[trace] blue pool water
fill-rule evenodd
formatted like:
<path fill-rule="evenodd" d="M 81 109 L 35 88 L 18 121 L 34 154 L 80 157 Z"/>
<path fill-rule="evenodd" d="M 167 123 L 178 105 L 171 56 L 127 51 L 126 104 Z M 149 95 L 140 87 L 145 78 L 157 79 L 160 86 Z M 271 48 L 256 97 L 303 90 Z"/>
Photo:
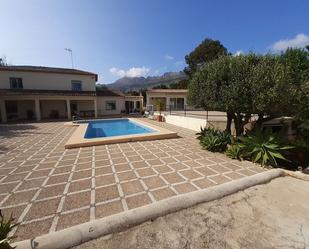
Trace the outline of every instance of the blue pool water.
<path fill-rule="evenodd" d="M 142 134 L 155 132 L 155 130 L 149 128 L 132 121 L 128 119 L 115 119 L 113 120 L 106 120 L 90 121 L 89 120 L 87 129 L 84 138 L 93 138 L 104 137 L 119 136 L 137 134 Z"/>

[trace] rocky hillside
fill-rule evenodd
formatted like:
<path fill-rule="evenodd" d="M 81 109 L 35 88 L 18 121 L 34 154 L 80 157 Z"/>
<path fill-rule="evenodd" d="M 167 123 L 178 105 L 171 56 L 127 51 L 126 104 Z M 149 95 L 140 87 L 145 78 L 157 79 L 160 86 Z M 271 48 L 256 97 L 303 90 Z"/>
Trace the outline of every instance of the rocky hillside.
<path fill-rule="evenodd" d="M 181 80 L 186 78 L 186 75 L 182 72 L 168 72 L 160 76 L 137 77 L 123 77 L 112 83 L 107 85 L 110 89 L 120 90 L 122 91 L 137 90 L 143 88 L 151 88 L 157 85 L 164 84 L 164 85 L 168 85 L 172 83 L 175 83 Z"/>

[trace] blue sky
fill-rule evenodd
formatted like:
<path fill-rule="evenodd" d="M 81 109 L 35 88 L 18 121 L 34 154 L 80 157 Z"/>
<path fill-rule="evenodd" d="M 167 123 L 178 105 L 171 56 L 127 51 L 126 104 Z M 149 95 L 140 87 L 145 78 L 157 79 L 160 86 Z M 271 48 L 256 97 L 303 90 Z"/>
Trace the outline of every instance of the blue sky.
<path fill-rule="evenodd" d="M 6 56 L 8 63 L 19 65 L 35 65 L 65 67 L 71 67 L 70 55 L 63 49 L 67 47 L 73 50 L 75 68 L 87 70 L 98 73 L 100 83 L 109 83 L 122 76 L 136 76 L 157 75 L 169 71 L 178 71 L 184 68 L 184 56 L 197 46 L 206 37 L 220 40 L 227 48 L 232 53 L 252 51 L 262 53 L 281 50 L 288 46 L 300 46 L 309 43 L 309 0 L 284 0 L 262 0 L 256 1 L 240 0 L 230 1 L 216 0 L 210 1 L 204 0 L 94 0 L 90 1 L 84 0 L 0 0 L 1 27 L 0 32 L 0 56 Z"/>

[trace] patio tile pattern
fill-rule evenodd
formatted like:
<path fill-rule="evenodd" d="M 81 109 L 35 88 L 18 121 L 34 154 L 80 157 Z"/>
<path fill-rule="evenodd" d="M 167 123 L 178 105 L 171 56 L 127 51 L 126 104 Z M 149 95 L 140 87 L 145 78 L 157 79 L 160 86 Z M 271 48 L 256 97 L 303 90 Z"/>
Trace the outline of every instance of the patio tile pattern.
<path fill-rule="evenodd" d="M 42 234 L 56 231 L 64 228 L 152 203 L 173 196 L 194 191 L 255 174 L 264 170 L 248 162 L 241 162 L 230 159 L 221 154 L 212 153 L 201 149 L 196 138 L 194 131 L 167 124 L 148 120 L 154 124 L 162 126 L 173 131 L 177 131 L 180 137 L 172 139 L 123 143 L 74 149 L 64 149 L 64 145 L 74 131 L 75 127 L 66 127 L 63 122 L 0 125 L 0 207 L 5 215 L 13 214 L 17 221 L 21 223 L 19 227 L 14 230 L 15 240 L 21 240 L 35 237 Z"/>

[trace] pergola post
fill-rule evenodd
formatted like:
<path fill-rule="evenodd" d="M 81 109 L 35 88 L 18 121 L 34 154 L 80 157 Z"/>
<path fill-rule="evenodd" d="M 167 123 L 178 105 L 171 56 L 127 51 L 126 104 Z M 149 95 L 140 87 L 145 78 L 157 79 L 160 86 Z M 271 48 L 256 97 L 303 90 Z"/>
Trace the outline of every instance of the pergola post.
<path fill-rule="evenodd" d="M 5 100 L 0 100 L 0 106 L 1 118 L 1 122 L 3 123 L 7 123 L 7 115 L 6 111 Z"/>
<path fill-rule="evenodd" d="M 142 96 L 140 103 L 140 111 L 142 111 L 144 106 L 144 105 L 143 101 L 144 103 L 144 98 Z"/>
<path fill-rule="evenodd" d="M 94 113 L 96 119 L 98 116 L 97 103 L 96 97 L 94 100 Z"/>
<path fill-rule="evenodd" d="M 66 100 L 67 112 L 67 116 L 68 120 L 71 120 L 72 118 L 71 109 L 70 100 L 68 99 Z"/>
<path fill-rule="evenodd" d="M 39 121 L 41 120 L 41 116 L 40 103 L 39 99 L 35 99 L 35 106 L 36 120 Z"/>
<path fill-rule="evenodd" d="M 165 108 L 166 110 L 165 111 L 169 110 L 170 104 L 170 97 L 166 97 L 166 104 Z"/>
<path fill-rule="evenodd" d="M 133 110 L 136 110 L 136 101 L 134 99 L 133 104 Z"/>
<path fill-rule="evenodd" d="M 149 105 L 150 105 L 150 97 L 148 93 L 146 93 L 146 106 Z"/>

